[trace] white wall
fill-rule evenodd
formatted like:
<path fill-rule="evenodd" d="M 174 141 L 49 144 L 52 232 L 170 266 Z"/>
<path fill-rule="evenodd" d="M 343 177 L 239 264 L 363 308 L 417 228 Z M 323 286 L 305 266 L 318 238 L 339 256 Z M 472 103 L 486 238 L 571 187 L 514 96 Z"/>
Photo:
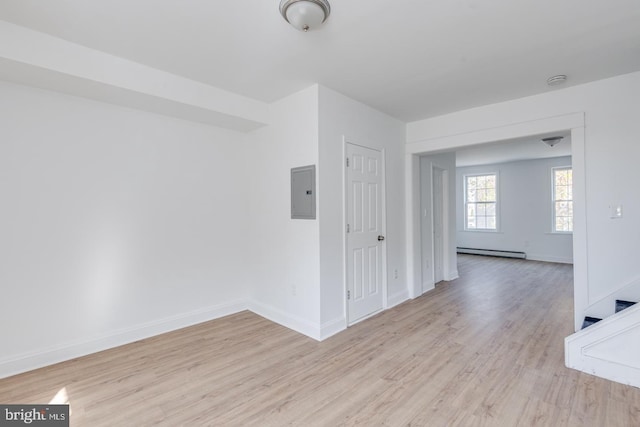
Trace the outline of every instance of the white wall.
<path fill-rule="evenodd" d="M 394 305 L 407 299 L 406 264 L 405 259 L 404 156 L 405 125 L 401 122 L 325 87 L 320 86 L 319 96 L 320 116 L 319 139 L 320 227 L 321 317 L 325 335 L 332 333 L 345 322 L 344 216 L 345 212 L 343 200 L 344 188 L 344 137 L 349 142 L 384 151 L 385 158 L 386 196 L 386 222 L 387 280 L 389 305 Z"/>
<path fill-rule="evenodd" d="M 314 85 L 270 105 L 270 126 L 251 133 L 252 143 L 239 167 L 248 178 L 248 185 L 243 192 L 245 196 L 250 198 L 250 222 L 248 226 L 251 236 L 246 254 L 242 257 L 246 269 L 252 269 L 251 308 L 263 316 L 315 338 L 320 338 L 320 323 L 319 220 L 291 219 L 290 202 L 290 169 L 296 167 L 318 164 L 318 86 Z M 322 193 L 317 191 L 316 207 L 322 207 Z"/>
<path fill-rule="evenodd" d="M 447 217 L 443 224 L 446 230 L 443 236 L 445 255 L 443 270 L 444 280 L 453 280 L 458 277 L 457 264 L 455 222 L 456 224 L 456 183 L 455 152 L 449 152 L 420 157 L 420 239 L 422 270 L 422 292 L 434 289 L 433 227 L 432 215 L 433 211 L 433 193 L 432 188 L 433 168 L 437 167 L 446 171 L 447 189 L 446 203 Z"/>
<path fill-rule="evenodd" d="M 0 82 L 0 204 L 0 281 L 3 295 L 0 299 L 0 376 L 108 347 L 239 310 L 247 296 L 246 285 L 248 277 L 244 260 L 246 223 L 248 219 L 246 189 L 249 179 L 237 169 L 243 162 L 245 136 L 239 133 L 28 87 Z"/>
<path fill-rule="evenodd" d="M 552 233 L 552 183 L 551 172 L 553 167 L 571 166 L 571 157 L 557 157 L 559 158 L 541 159 L 457 168 L 456 202 L 457 208 L 457 246 L 474 248 L 519 251 L 527 253 L 527 259 L 554 262 L 572 263 L 572 234 Z M 497 232 L 464 231 L 464 176 L 468 174 L 482 174 L 485 173 L 498 173 L 499 228 Z"/>
<path fill-rule="evenodd" d="M 261 315 L 319 340 L 345 328 L 343 225 L 343 134 L 355 142 L 384 150 L 386 158 L 387 281 L 391 306 L 407 298 L 404 252 L 404 124 L 330 90 L 315 85 L 270 105 L 270 126 L 244 134 L 24 86 L 0 82 L 0 124 L 4 134 L 0 147 L 0 192 L 3 196 L 0 229 L 1 282 L 5 293 L 0 303 L 3 346 L 0 355 L 0 377 L 111 347 L 248 308 Z M 290 168 L 317 164 L 317 220 L 290 220 Z"/>
<path fill-rule="evenodd" d="M 407 135 L 409 146 L 416 144 L 429 146 L 429 141 L 439 140 L 438 148 L 446 148 L 448 139 L 452 148 L 457 135 L 463 135 L 488 129 L 507 129 L 513 125 L 580 112 L 585 114 L 586 227 L 588 260 L 585 267 L 588 271 L 588 280 L 576 282 L 576 292 L 586 292 L 589 305 L 640 277 L 637 253 L 637 243 L 640 239 L 640 222 L 636 221 L 640 213 L 640 200 L 637 196 L 637 184 L 640 180 L 640 170 L 637 166 L 637 160 L 640 156 L 638 113 L 640 109 L 640 72 L 553 91 L 543 94 L 467 110 L 408 124 Z M 624 219 L 610 219 L 610 205 L 622 204 L 624 208 Z"/>
<path fill-rule="evenodd" d="M 248 253 L 254 280 L 251 290 L 251 309 L 264 316 L 316 339 L 323 339 L 345 328 L 344 247 L 344 209 L 343 192 L 344 136 L 350 141 L 385 151 L 387 217 L 387 279 L 390 298 L 397 303 L 407 298 L 404 268 L 404 219 L 403 176 L 404 125 L 398 121 L 322 86 L 315 85 L 271 105 L 270 126 L 250 134 L 252 143 L 245 157 L 251 166 L 250 202 L 252 243 Z M 316 190 L 317 220 L 290 220 L 290 168 L 317 164 Z"/>

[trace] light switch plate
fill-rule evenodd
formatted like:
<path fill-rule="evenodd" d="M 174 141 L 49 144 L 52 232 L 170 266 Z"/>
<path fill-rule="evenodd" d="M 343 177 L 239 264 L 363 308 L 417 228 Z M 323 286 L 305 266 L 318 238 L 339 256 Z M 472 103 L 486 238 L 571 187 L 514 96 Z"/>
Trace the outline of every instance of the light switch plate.
<path fill-rule="evenodd" d="M 610 206 L 610 218 L 613 219 L 618 219 L 623 217 L 623 209 L 622 205 L 614 205 Z"/>

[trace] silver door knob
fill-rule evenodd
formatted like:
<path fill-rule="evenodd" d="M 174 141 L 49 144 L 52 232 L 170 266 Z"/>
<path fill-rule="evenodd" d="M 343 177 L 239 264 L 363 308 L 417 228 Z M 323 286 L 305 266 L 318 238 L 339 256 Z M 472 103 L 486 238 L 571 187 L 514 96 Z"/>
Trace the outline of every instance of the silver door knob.
<path fill-rule="evenodd" d="M 379 241 L 384 241 L 385 239 L 385 237 L 381 235 L 379 235 L 377 239 Z"/>

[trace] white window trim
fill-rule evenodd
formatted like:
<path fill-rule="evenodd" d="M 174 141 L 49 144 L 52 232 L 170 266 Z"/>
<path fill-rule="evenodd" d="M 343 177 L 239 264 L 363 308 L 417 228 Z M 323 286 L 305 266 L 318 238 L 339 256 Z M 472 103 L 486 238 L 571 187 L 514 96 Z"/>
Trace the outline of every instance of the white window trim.
<path fill-rule="evenodd" d="M 501 226 L 500 213 L 500 175 L 498 171 L 487 171 L 485 172 L 481 172 L 465 174 L 463 176 L 463 187 L 464 223 L 464 227 L 463 231 L 468 232 L 491 233 L 500 233 L 501 231 L 500 224 Z M 467 213 L 467 177 L 487 176 L 488 175 L 495 175 L 496 179 L 496 229 L 480 228 L 468 228 Z"/>
<path fill-rule="evenodd" d="M 551 172 L 550 177 L 551 183 L 550 212 L 551 216 L 550 221 L 550 230 L 549 234 L 566 235 L 572 235 L 574 231 L 559 231 L 555 229 L 555 218 L 556 220 L 555 211 L 555 201 L 556 203 L 555 194 L 555 170 L 565 170 L 569 169 L 573 170 L 572 165 L 567 165 L 565 166 L 559 166 L 551 167 Z M 573 197 L 572 200 L 573 203 Z"/>

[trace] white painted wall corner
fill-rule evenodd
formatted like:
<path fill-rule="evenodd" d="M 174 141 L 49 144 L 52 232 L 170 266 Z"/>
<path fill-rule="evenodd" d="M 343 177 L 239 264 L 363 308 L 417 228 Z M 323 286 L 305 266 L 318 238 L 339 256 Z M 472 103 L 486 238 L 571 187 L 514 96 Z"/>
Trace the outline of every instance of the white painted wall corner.
<path fill-rule="evenodd" d="M 274 307 L 270 306 L 254 301 L 248 301 L 248 309 L 258 315 L 309 337 L 318 341 L 322 341 L 322 333 L 320 325 L 287 313 Z"/>

